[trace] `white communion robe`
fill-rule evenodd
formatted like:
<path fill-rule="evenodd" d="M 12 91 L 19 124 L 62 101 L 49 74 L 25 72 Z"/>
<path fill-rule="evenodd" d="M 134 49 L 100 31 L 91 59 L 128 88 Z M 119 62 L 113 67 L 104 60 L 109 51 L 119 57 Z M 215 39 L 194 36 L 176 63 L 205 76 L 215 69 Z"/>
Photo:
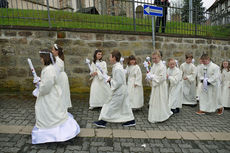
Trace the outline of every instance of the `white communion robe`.
<path fill-rule="evenodd" d="M 125 122 L 129 121 L 134 120 L 134 116 L 128 100 L 128 96 L 126 82 L 126 75 L 122 65 L 118 62 L 113 65 L 112 72 L 111 86 L 112 94 L 109 101 L 108 101 L 103 105 L 99 118 L 99 120 L 102 120 L 110 122 Z"/>
<path fill-rule="evenodd" d="M 218 92 L 219 88 L 219 78 L 220 74 L 219 67 L 215 64 L 211 62 L 208 65 L 204 65 L 202 70 L 201 68 L 200 70 L 201 72 L 199 73 L 203 74 L 200 78 L 200 80 L 203 80 L 204 78 L 204 74 L 206 70 L 206 78 L 208 78 L 208 83 L 209 81 L 210 85 L 208 85 L 207 91 L 205 90 L 203 84 L 202 85 L 200 96 L 200 103 L 199 101 L 200 110 L 206 112 L 215 112 L 219 105 L 219 96 Z M 207 70 L 204 69 L 206 68 Z"/>
<path fill-rule="evenodd" d="M 109 83 L 106 83 L 104 80 L 103 75 L 100 70 L 96 67 L 95 63 L 92 62 L 91 66 L 92 72 L 90 73 L 97 72 L 97 74 L 93 79 L 90 90 L 90 94 L 89 103 L 90 107 L 102 107 L 105 102 L 108 101 L 111 94 L 111 90 L 109 86 Z M 97 60 L 96 63 L 97 64 L 99 65 L 103 72 L 103 73 L 107 74 L 107 66 L 105 61 L 101 61 Z"/>
<path fill-rule="evenodd" d="M 188 64 L 186 62 L 182 64 L 181 63 L 180 69 L 182 72 L 182 84 L 183 95 L 183 99 L 182 104 L 188 104 L 193 105 L 197 104 L 196 97 L 196 68 L 192 63 Z M 183 79 L 185 77 L 189 78 L 186 80 Z"/>
<path fill-rule="evenodd" d="M 203 64 L 199 64 L 198 66 L 197 64 L 197 81 L 196 79 L 197 83 L 196 91 L 196 95 L 199 99 L 200 95 L 200 93 L 202 89 L 200 88 L 202 88 L 202 84 L 200 80 L 199 79 L 199 78 L 204 75 L 202 74 L 201 73 L 201 69 L 203 69 Z"/>
<path fill-rule="evenodd" d="M 131 65 L 127 67 L 128 83 L 128 93 L 129 101 L 131 108 L 141 108 L 144 104 L 143 90 L 142 79 L 142 75 L 140 67 L 137 65 Z M 133 85 L 137 85 L 136 87 Z"/>
<path fill-rule="evenodd" d="M 230 107 L 230 71 L 228 71 L 225 69 L 223 69 L 222 73 L 221 77 L 222 75 L 222 88 L 221 92 L 222 91 L 221 95 L 222 99 L 221 98 L 222 102 L 222 105 L 225 107 Z"/>
<path fill-rule="evenodd" d="M 161 60 L 159 63 L 153 65 L 151 69 L 150 74 L 154 75 L 150 82 L 152 88 L 151 90 L 151 94 L 149 104 L 149 109 L 148 118 L 149 122 L 153 123 L 160 122 L 167 120 L 173 113 L 171 111 L 169 107 L 168 98 L 168 93 L 166 79 L 166 67 Z"/>
<path fill-rule="evenodd" d="M 64 70 L 64 63 L 58 56 L 54 57 L 56 58 L 56 63 L 58 67 L 59 72 L 58 74 L 58 78 L 57 82 L 60 86 L 62 90 L 62 94 L 61 98 L 64 105 L 67 109 L 71 107 L 72 107 L 70 94 L 70 90 L 68 77 Z"/>
<path fill-rule="evenodd" d="M 74 120 L 72 115 L 69 112 L 68 114 L 66 108 L 63 106 L 61 97 L 62 93 L 61 87 L 57 84 L 57 77 L 56 68 L 52 65 L 48 65 L 50 66 L 46 66 L 42 69 L 41 76 L 41 81 L 39 85 L 39 91 L 36 102 L 35 107 L 36 124 L 35 125 L 32 131 L 32 144 L 36 144 L 50 142 L 56 142 L 65 141 L 70 139 L 74 137 L 80 132 L 80 128 L 76 121 Z"/>
<path fill-rule="evenodd" d="M 167 69 L 168 79 L 169 98 L 169 106 L 171 109 L 182 108 L 182 83 L 181 81 L 182 77 L 182 73 L 179 68 L 175 67 L 173 69 L 169 68 Z"/>

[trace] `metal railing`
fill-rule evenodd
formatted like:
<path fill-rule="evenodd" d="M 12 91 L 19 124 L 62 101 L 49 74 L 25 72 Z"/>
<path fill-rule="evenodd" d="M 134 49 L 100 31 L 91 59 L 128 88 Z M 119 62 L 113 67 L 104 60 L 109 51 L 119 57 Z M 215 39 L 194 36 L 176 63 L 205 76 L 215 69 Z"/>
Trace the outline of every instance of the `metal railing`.
<path fill-rule="evenodd" d="M 0 25 L 35 26 L 47 27 L 76 28 L 92 29 L 113 30 L 123 31 L 144 32 L 151 32 L 151 17 L 147 16 L 143 14 L 143 4 L 154 5 L 154 0 L 0 0 Z M 222 26 L 212 26 L 213 22 L 212 20 L 216 18 L 216 15 L 205 12 L 201 15 L 200 11 L 193 7 L 193 10 L 183 9 L 182 4 L 171 2 L 169 7 L 167 7 L 167 22 L 166 27 L 160 28 L 159 32 L 165 28 L 165 33 L 172 34 L 176 34 L 202 36 L 218 36 L 225 37 L 226 33 L 222 32 Z M 193 22 L 189 24 L 189 11 L 193 12 Z"/>

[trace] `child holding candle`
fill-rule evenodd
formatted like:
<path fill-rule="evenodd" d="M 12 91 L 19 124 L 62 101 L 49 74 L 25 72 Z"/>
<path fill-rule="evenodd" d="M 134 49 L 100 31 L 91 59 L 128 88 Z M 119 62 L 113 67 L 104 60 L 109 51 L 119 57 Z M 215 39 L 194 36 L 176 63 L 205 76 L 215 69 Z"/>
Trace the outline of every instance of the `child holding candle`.
<path fill-rule="evenodd" d="M 107 76 L 107 66 L 106 62 L 102 60 L 102 50 L 95 50 L 93 58 L 94 58 L 92 64 L 91 63 L 91 68 L 92 72 L 90 74 L 93 79 L 90 90 L 90 94 L 89 105 L 90 105 L 89 109 L 91 110 L 95 108 L 96 107 L 102 107 L 105 102 L 107 101 L 111 94 L 111 91 L 109 85 L 110 84 L 105 81 L 105 76 Z"/>
<path fill-rule="evenodd" d="M 40 53 L 41 61 L 44 66 L 41 73 L 41 80 L 39 84 L 39 88 L 38 95 L 36 100 L 35 109 L 36 123 L 32 131 L 32 144 L 37 144 L 51 142 L 61 142 L 66 141 L 73 138 L 81 131 L 79 126 L 70 113 L 67 113 L 66 107 L 62 103 L 61 95 L 62 91 L 60 86 L 58 84 L 58 78 L 55 66 L 55 59 L 52 54 L 49 50 L 43 50 L 38 53 Z M 38 82 L 33 82 L 36 83 Z"/>

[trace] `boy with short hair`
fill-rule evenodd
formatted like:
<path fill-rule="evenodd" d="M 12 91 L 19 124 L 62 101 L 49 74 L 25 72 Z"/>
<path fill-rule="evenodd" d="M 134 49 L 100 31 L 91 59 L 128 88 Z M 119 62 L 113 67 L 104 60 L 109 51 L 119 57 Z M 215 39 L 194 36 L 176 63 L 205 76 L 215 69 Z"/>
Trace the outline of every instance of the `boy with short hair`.
<path fill-rule="evenodd" d="M 112 79 L 107 80 L 109 81 L 111 85 L 112 95 L 108 102 L 106 102 L 103 106 L 99 117 L 99 121 L 94 122 L 94 124 L 98 127 L 106 127 L 106 123 L 109 122 L 126 122 L 121 125 L 128 127 L 129 126 L 136 126 L 133 113 L 131 108 L 129 104 L 128 97 L 126 82 L 126 77 L 125 72 L 122 65 L 121 65 L 119 61 L 120 61 L 121 55 L 119 51 L 113 51 L 110 56 L 110 61 L 112 65 L 113 63 L 112 74 Z"/>
<path fill-rule="evenodd" d="M 199 104 L 200 110 L 197 112 L 196 113 L 200 115 L 201 114 L 205 114 L 205 112 L 215 112 L 218 108 L 218 115 L 221 115 L 223 112 L 223 108 L 220 104 L 219 102 L 220 96 L 218 93 L 219 93 L 219 81 L 220 71 L 219 66 L 218 66 L 211 61 L 209 56 L 207 55 L 209 54 L 203 54 L 201 57 L 201 58 L 203 65 L 203 69 L 200 69 L 199 72 L 200 74 L 204 74 L 198 79 L 201 81 L 202 85 L 202 89 L 200 95 L 200 99 Z"/>

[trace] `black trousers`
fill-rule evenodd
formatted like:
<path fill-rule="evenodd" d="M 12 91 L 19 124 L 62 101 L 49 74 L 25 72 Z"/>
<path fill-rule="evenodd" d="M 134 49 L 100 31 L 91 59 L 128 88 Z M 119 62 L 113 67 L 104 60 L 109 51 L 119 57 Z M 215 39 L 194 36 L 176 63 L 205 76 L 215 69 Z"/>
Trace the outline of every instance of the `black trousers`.
<path fill-rule="evenodd" d="M 164 32 L 165 34 L 166 22 L 167 14 L 163 14 L 163 16 L 161 17 L 157 17 L 156 22 L 155 32 L 159 32 L 160 24 L 162 21 L 161 29 L 163 34 Z"/>

